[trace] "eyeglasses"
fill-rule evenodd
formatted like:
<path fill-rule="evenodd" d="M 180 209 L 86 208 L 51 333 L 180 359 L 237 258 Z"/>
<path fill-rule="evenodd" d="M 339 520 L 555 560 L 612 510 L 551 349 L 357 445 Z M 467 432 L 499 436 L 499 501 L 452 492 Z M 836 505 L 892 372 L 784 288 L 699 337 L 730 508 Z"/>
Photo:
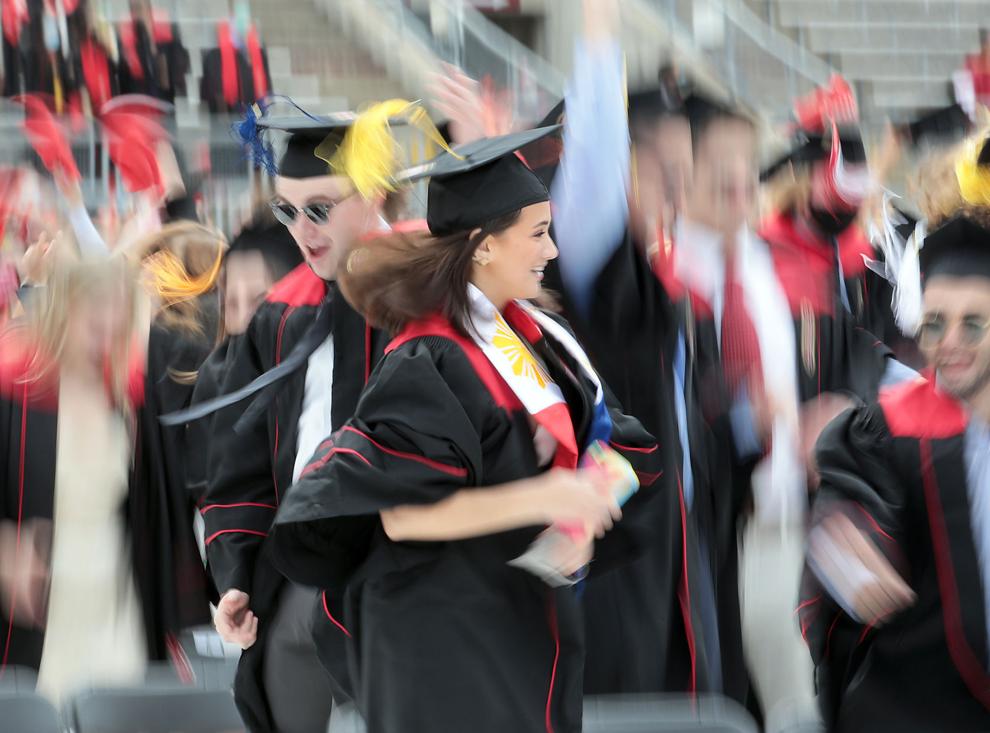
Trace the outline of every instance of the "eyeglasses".
<path fill-rule="evenodd" d="M 294 223 L 301 211 L 313 224 L 320 226 L 328 223 L 332 210 L 349 197 L 349 195 L 336 201 L 307 204 L 300 209 L 290 204 L 276 200 L 269 203 L 276 219 L 282 224 L 288 227 Z"/>
<path fill-rule="evenodd" d="M 974 347 L 981 343 L 990 329 L 990 318 L 977 315 L 970 314 L 961 317 L 958 321 L 960 342 L 965 346 Z M 946 321 L 939 313 L 925 319 L 919 327 L 917 336 L 919 345 L 923 348 L 931 348 L 941 343 L 949 332 L 951 325 L 956 321 Z"/>

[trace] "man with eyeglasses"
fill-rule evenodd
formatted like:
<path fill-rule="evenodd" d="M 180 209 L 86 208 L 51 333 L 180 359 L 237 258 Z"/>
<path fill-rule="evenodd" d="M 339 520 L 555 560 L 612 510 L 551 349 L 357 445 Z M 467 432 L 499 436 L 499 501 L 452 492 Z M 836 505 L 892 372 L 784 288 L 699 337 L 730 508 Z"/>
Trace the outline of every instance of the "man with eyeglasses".
<path fill-rule="evenodd" d="M 927 237 L 920 254 L 923 282 L 923 317 L 917 340 L 931 370 L 924 376 L 882 392 L 877 403 L 847 412 L 832 423 L 818 444 L 820 483 L 814 509 L 804 596 L 798 611 L 818 670 L 820 699 L 830 731 L 938 731 L 942 733 L 990 730 L 990 384 L 990 207 L 964 208 Z"/>
<path fill-rule="evenodd" d="M 339 596 L 285 581 L 277 569 L 265 539 L 281 500 L 321 442 L 353 415 L 360 392 L 387 343 L 387 335 L 371 329 L 338 293 L 335 281 L 339 260 L 361 236 L 388 228 L 381 215 L 382 197 L 358 194 L 352 179 L 327 165 L 350 131 L 354 115 L 260 119 L 259 127 L 289 135 L 278 165 L 272 211 L 293 237 L 306 261 L 276 284 L 245 330 L 215 353 L 222 378 L 218 397 L 164 419 L 181 423 L 210 416 L 206 453 L 207 485 L 202 507 L 208 565 L 221 598 L 214 622 L 223 639 L 244 649 L 235 681 L 235 698 L 244 721 L 252 732 L 306 733 L 325 730 L 332 705 L 350 702 L 343 642 L 348 632 L 338 621 Z"/>

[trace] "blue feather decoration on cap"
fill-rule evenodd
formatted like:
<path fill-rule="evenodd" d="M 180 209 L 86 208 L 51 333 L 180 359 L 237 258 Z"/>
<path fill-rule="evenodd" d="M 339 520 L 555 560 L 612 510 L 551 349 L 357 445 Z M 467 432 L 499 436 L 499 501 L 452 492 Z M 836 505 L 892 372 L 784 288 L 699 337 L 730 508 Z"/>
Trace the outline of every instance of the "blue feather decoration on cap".
<path fill-rule="evenodd" d="M 258 126 L 258 120 L 265 115 L 274 100 L 270 98 L 265 98 L 246 108 L 244 118 L 231 126 L 232 135 L 240 145 L 247 159 L 251 160 L 256 168 L 262 168 L 271 176 L 276 176 L 278 172 L 273 149 L 271 143 L 267 141 Z"/>

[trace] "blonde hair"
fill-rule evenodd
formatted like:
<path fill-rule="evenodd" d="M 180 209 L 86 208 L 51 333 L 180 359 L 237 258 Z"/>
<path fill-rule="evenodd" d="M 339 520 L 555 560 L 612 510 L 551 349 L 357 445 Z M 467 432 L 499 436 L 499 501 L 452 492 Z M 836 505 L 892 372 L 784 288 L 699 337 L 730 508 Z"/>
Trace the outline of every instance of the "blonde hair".
<path fill-rule="evenodd" d="M 92 260 L 81 260 L 63 246 L 54 252 L 54 260 L 45 285 L 30 296 L 37 299 L 27 310 L 23 326 L 28 330 L 30 348 L 24 380 L 31 382 L 44 382 L 50 379 L 63 361 L 69 326 L 70 315 L 77 306 L 96 293 L 108 292 L 110 288 L 119 287 L 123 289 L 125 325 L 115 339 L 107 356 L 107 378 L 110 395 L 115 405 L 125 410 L 130 407 L 128 388 L 132 364 L 135 324 L 136 276 L 133 268 L 124 257 L 115 256 L 108 259 Z"/>
<path fill-rule="evenodd" d="M 773 176 L 767 183 L 764 190 L 764 202 L 762 207 L 764 211 L 790 213 L 805 213 L 811 193 L 811 170 L 806 166 L 797 167 L 793 165 L 788 165 L 785 170 L 780 171 Z"/>
<path fill-rule="evenodd" d="M 196 336 L 205 336 L 197 297 L 215 289 L 227 243 L 223 233 L 193 221 L 182 221 L 169 224 L 135 243 L 127 252 L 133 261 L 142 263 L 151 273 L 154 286 L 162 300 L 156 319 L 165 328 Z"/>
<path fill-rule="evenodd" d="M 930 231 L 938 227 L 965 205 L 956 173 L 956 162 L 964 150 L 965 142 L 931 155 L 920 163 L 916 172 L 909 181 L 909 186 L 912 196 L 922 215 L 927 221 L 927 226 Z"/>

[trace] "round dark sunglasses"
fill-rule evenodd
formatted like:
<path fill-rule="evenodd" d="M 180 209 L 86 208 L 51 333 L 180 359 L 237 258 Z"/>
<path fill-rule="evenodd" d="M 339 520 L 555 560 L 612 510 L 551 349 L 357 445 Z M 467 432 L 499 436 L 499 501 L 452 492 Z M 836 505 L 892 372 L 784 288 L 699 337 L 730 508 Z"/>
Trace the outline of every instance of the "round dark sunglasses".
<path fill-rule="evenodd" d="M 298 208 L 286 202 L 275 200 L 270 202 L 271 209 L 276 219 L 283 225 L 290 226 L 294 223 L 301 211 L 314 225 L 324 225 L 329 221 L 332 210 L 350 196 L 346 196 L 336 201 L 314 203 Z"/>

